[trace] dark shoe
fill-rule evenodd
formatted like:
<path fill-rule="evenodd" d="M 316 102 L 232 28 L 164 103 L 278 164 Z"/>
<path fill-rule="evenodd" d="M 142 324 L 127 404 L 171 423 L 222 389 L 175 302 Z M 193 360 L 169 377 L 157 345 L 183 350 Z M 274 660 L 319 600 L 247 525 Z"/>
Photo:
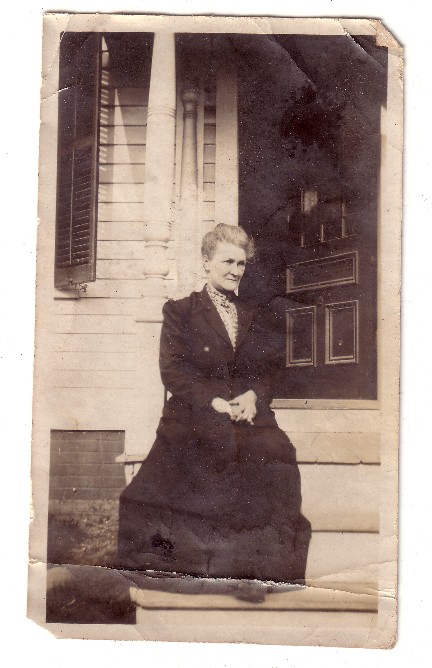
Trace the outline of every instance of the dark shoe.
<path fill-rule="evenodd" d="M 235 594 L 236 599 L 251 603 L 262 603 L 265 601 L 265 597 L 267 589 L 266 585 L 258 582 L 249 581 L 245 581 L 240 583 L 237 590 Z"/>

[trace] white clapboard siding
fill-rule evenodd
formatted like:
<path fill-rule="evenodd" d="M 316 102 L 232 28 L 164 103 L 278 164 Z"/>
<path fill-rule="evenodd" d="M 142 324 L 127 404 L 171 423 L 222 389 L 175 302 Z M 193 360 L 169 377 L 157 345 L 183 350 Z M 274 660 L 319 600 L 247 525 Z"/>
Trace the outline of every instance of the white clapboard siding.
<path fill-rule="evenodd" d="M 89 283 L 78 300 L 55 300 L 51 345 L 52 385 L 56 388 L 54 394 L 56 423 L 51 428 L 64 429 L 121 429 L 128 432 L 136 422 L 136 389 L 138 385 L 138 339 L 135 319 L 136 301 L 144 295 L 143 261 L 144 247 L 143 236 L 146 126 L 147 120 L 148 81 L 138 80 L 131 68 L 130 72 L 103 69 L 102 76 L 99 153 L 99 177 L 96 281 Z"/>
<path fill-rule="evenodd" d="M 140 241 L 143 239 L 144 229 L 144 223 L 137 221 L 99 221 L 98 226 L 98 241 L 124 241 L 133 240 Z"/>
<path fill-rule="evenodd" d="M 97 277 L 101 279 L 143 279 L 143 265 L 142 260 L 104 260 L 102 259 L 98 261 L 97 268 Z"/>
<path fill-rule="evenodd" d="M 203 220 L 207 221 L 216 219 L 215 218 L 215 205 L 214 201 L 204 201 L 202 206 L 203 216 Z"/>
<path fill-rule="evenodd" d="M 99 202 L 109 203 L 110 202 L 138 202 L 143 203 L 144 199 L 144 184 L 140 183 L 99 183 Z"/>
<path fill-rule="evenodd" d="M 127 298 L 134 299 L 143 295 L 143 265 L 144 249 L 143 234 L 146 124 L 147 116 L 148 86 L 115 85 L 120 82 L 114 70 L 104 80 L 110 84 L 103 90 L 101 116 L 98 223 L 97 282 L 88 286 L 87 295 L 105 299 Z M 122 84 L 128 79 L 122 76 Z"/>
<path fill-rule="evenodd" d="M 295 435 L 300 433 L 325 432 L 366 432 L 375 433 L 379 431 L 381 418 L 379 410 L 357 410 L 353 409 L 341 410 L 311 409 L 307 410 L 287 410 L 279 409 L 274 411 L 276 419 L 280 428 L 284 430 L 295 445 Z"/>
<path fill-rule="evenodd" d="M 357 582 L 359 571 L 363 571 L 366 580 L 376 579 L 377 573 L 379 538 L 378 534 L 366 533 L 328 532 L 313 532 L 308 553 L 306 572 L 306 579 L 324 578 L 348 582 L 353 580 L 353 574 Z"/>
<path fill-rule="evenodd" d="M 98 275 L 98 280 L 94 283 L 89 283 L 86 290 L 87 297 L 108 298 L 142 298 L 145 294 L 145 280 L 142 275 L 139 279 L 135 279 L 131 280 L 127 278 L 112 278 L 102 279 Z"/>
<path fill-rule="evenodd" d="M 312 525 L 314 531 L 341 531 L 354 532 L 359 534 L 366 533 L 377 533 L 379 530 L 379 511 L 375 508 L 368 508 L 357 510 L 350 512 L 336 508 L 322 512 L 318 507 L 307 505 L 303 508 L 303 511 Z M 303 492 L 308 496 L 308 492 L 307 488 L 303 488 Z"/>
<path fill-rule="evenodd" d="M 121 298 L 135 299 L 142 297 L 144 284 L 143 267 L 144 247 L 143 236 L 146 124 L 149 87 L 134 81 L 134 85 L 127 85 L 127 76 L 118 77 L 115 70 L 111 70 L 103 80 L 109 85 L 102 92 L 99 185 L 97 268 L 97 282 L 87 287 L 87 295 L 110 300 Z"/>
<path fill-rule="evenodd" d="M 202 195 L 201 213 L 202 227 L 202 233 L 205 234 L 214 228 L 215 222 L 215 173 L 216 139 L 216 117 L 214 107 L 205 106 L 204 111 L 203 144 L 203 172 Z"/>
<path fill-rule="evenodd" d="M 355 593 L 360 593 L 371 594 L 376 597 L 379 587 L 379 565 L 376 562 L 356 567 L 354 565 L 338 572 L 316 578 L 307 578 L 307 583 L 309 587 L 313 587 L 321 589 L 332 589 L 336 591 L 349 591 Z"/>
<path fill-rule="evenodd" d="M 135 221 L 140 222 L 143 218 L 143 207 L 142 203 L 129 203 L 125 202 L 117 203 L 109 203 L 99 202 L 99 221 Z"/>
<path fill-rule="evenodd" d="M 149 91 L 148 87 L 142 87 L 106 86 L 106 85 L 102 87 L 101 102 L 102 107 L 111 106 L 134 106 L 141 105 L 143 106 L 147 104 Z"/>
<path fill-rule="evenodd" d="M 99 183 L 99 187 L 98 194 L 100 203 L 139 203 L 143 204 L 144 200 L 144 194 L 145 188 L 143 182 L 136 182 L 130 183 L 125 180 L 123 181 L 113 182 L 105 180 Z M 108 171 L 113 177 L 117 173 L 110 168 L 116 167 L 119 171 L 126 165 L 102 165 L 101 169 L 105 179 L 108 175 Z M 122 173 L 125 179 L 132 174 L 141 178 L 141 173 L 136 173 L 125 169 Z M 139 163 L 135 167 L 140 168 Z M 173 182 L 173 192 L 175 185 Z"/>
<path fill-rule="evenodd" d="M 136 419 L 136 389 L 127 389 L 107 387 L 77 388 L 66 387 L 68 388 L 56 388 L 52 398 L 52 420 L 51 429 L 71 430 L 123 430 Z"/>
<path fill-rule="evenodd" d="M 145 164 L 145 145 L 118 144 L 100 145 L 99 158 L 101 164 Z"/>
<path fill-rule="evenodd" d="M 137 337 L 135 333 L 122 334 L 122 335 L 110 333 L 111 334 L 103 333 L 98 334 L 92 333 L 64 333 L 62 334 L 53 334 L 51 337 L 51 342 L 50 346 L 52 351 L 67 352 L 75 352 L 79 353 L 86 352 L 90 353 L 99 352 L 105 352 L 114 353 L 123 351 L 128 352 L 134 352 L 137 347 Z"/>
<path fill-rule="evenodd" d="M 203 179 L 204 183 L 215 183 L 215 165 L 211 163 L 208 163 L 203 165 Z"/>
<path fill-rule="evenodd" d="M 213 146 L 216 142 L 216 128 L 215 124 L 208 124 L 206 120 L 206 122 L 204 126 L 204 144 L 213 144 Z"/>
<path fill-rule="evenodd" d="M 208 105 L 204 107 L 204 121 L 205 125 L 215 125 L 216 123 L 216 113 L 215 106 L 208 106 Z"/>
<path fill-rule="evenodd" d="M 145 125 L 131 126 L 115 125 L 117 126 L 109 125 L 105 126 L 101 125 L 100 130 L 100 142 L 102 145 L 109 144 L 119 144 L 146 145 L 146 139 L 147 129 Z"/>
<path fill-rule="evenodd" d="M 114 298 L 110 299 L 101 298 L 97 299 L 83 297 L 75 300 L 67 299 L 57 299 L 54 301 L 53 312 L 57 315 L 75 315 L 79 314 L 84 315 L 113 315 L 117 316 L 120 314 L 129 316 L 133 316 L 136 312 L 137 300 L 131 299 L 118 299 Z"/>
<path fill-rule="evenodd" d="M 144 183 L 145 179 L 145 164 L 101 164 L 99 171 L 99 183 Z"/>
<path fill-rule="evenodd" d="M 215 145 L 204 145 L 203 149 L 204 151 L 204 163 L 207 164 L 214 164 L 215 162 Z"/>
<path fill-rule="evenodd" d="M 93 352 L 62 352 L 60 351 L 53 354 L 53 368 L 59 370 L 72 370 L 89 371 L 103 369 L 110 371 L 114 370 L 125 371 L 135 371 L 137 368 L 137 356 L 135 352 L 120 351 L 116 352 L 103 352 L 99 351 Z"/>
<path fill-rule="evenodd" d="M 114 334 L 135 333 L 136 329 L 136 324 L 132 316 L 120 314 L 118 315 L 102 315 L 97 314 L 69 314 L 56 316 L 54 323 L 55 333 L 110 333 Z M 96 304 L 95 308 L 98 308 Z"/>
<path fill-rule="evenodd" d="M 108 241 L 98 240 L 98 255 L 101 260 L 108 259 L 117 259 L 128 260 L 126 259 L 142 260 L 145 256 L 145 241 Z"/>
<path fill-rule="evenodd" d="M 331 432 L 318 432 L 290 433 L 291 439 L 296 449 L 297 461 L 310 463 L 317 462 L 354 464 L 361 463 L 375 464 L 380 462 L 380 433 L 356 432 L 339 433 Z"/>
<path fill-rule="evenodd" d="M 208 202 L 214 202 L 215 200 L 215 185 L 214 183 L 210 183 L 204 182 L 203 185 L 203 201 Z"/>
<path fill-rule="evenodd" d="M 139 67 L 138 69 L 132 68 L 128 71 L 122 68 L 118 69 L 115 67 L 110 67 L 102 69 L 102 75 L 105 86 L 124 89 L 127 88 L 141 88 L 145 91 L 148 91 L 148 87 L 145 76 L 144 79 Z"/>
<path fill-rule="evenodd" d="M 313 529 L 328 530 L 339 529 L 343 530 L 370 531 L 379 530 L 379 493 L 380 469 L 378 465 L 313 464 L 309 465 L 303 463 L 300 468 L 302 487 L 302 512 L 310 520 Z"/>
<path fill-rule="evenodd" d="M 100 240 L 98 243 L 98 252 L 100 260 L 143 260 L 144 257 L 145 241 L 104 241 Z"/>
<path fill-rule="evenodd" d="M 135 375 L 138 371 L 111 370 L 107 369 L 99 370 L 80 370 L 58 369 L 53 368 L 50 373 L 53 388 L 86 388 L 90 389 L 97 388 L 128 389 L 132 390 L 136 388 L 137 382 Z"/>
<path fill-rule="evenodd" d="M 101 124 L 106 125 L 142 126 L 146 124 L 147 116 L 147 106 L 134 106 L 120 107 L 106 107 L 101 109 Z"/>

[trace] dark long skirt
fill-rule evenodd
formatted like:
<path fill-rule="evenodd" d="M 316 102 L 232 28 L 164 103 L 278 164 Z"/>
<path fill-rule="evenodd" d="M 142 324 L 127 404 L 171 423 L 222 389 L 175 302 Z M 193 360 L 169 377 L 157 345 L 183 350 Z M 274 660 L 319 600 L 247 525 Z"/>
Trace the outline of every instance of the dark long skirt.
<path fill-rule="evenodd" d="M 299 583 L 304 583 L 307 553 L 310 539 L 310 524 L 301 514 L 300 477 L 293 446 L 283 431 L 276 426 L 237 425 L 219 416 L 214 421 L 214 430 L 206 420 L 205 429 L 198 425 L 187 430 L 187 438 L 173 443 L 172 433 L 180 434 L 177 426 L 162 418 L 154 445 L 136 476 L 120 496 L 118 559 L 121 568 L 150 570 L 206 577 L 215 577 Z"/>

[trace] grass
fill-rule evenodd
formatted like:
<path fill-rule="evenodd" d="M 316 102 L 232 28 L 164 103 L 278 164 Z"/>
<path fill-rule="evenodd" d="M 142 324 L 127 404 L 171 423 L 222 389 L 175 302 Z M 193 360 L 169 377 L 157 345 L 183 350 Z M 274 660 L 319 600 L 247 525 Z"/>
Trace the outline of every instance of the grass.
<path fill-rule="evenodd" d="M 118 501 L 112 500 L 84 501 L 80 500 L 74 501 L 51 501 L 49 510 L 48 527 L 48 563 L 53 564 L 67 564 L 105 566 L 110 567 L 114 566 L 117 546 L 118 518 Z"/>
<path fill-rule="evenodd" d="M 120 623 L 129 624 L 135 622 L 135 609 L 130 600 L 129 591 L 130 582 L 121 572 L 115 569 L 118 525 L 118 500 L 100 500 L 90 501 L 76 500 L 58 501 L 50 501 L 48 525 L 48 564 L 46 621 L 68 623 Z"/>

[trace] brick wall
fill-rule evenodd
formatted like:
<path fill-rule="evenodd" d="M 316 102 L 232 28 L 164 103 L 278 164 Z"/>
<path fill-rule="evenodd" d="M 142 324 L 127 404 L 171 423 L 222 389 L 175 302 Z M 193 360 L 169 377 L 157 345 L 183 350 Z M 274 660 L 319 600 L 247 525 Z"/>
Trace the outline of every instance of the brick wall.
<path fill-rule="evenodd" d="M 51 500 L 79 499 L 84 500 L 116 500 L 125 485 L 124 469 L 123 464 L 116 463 L 116 457 L 124 451 L 124 431 L 66 431 L 52 430 L 51 435 L 50 484 L 49 496 Z"/>

